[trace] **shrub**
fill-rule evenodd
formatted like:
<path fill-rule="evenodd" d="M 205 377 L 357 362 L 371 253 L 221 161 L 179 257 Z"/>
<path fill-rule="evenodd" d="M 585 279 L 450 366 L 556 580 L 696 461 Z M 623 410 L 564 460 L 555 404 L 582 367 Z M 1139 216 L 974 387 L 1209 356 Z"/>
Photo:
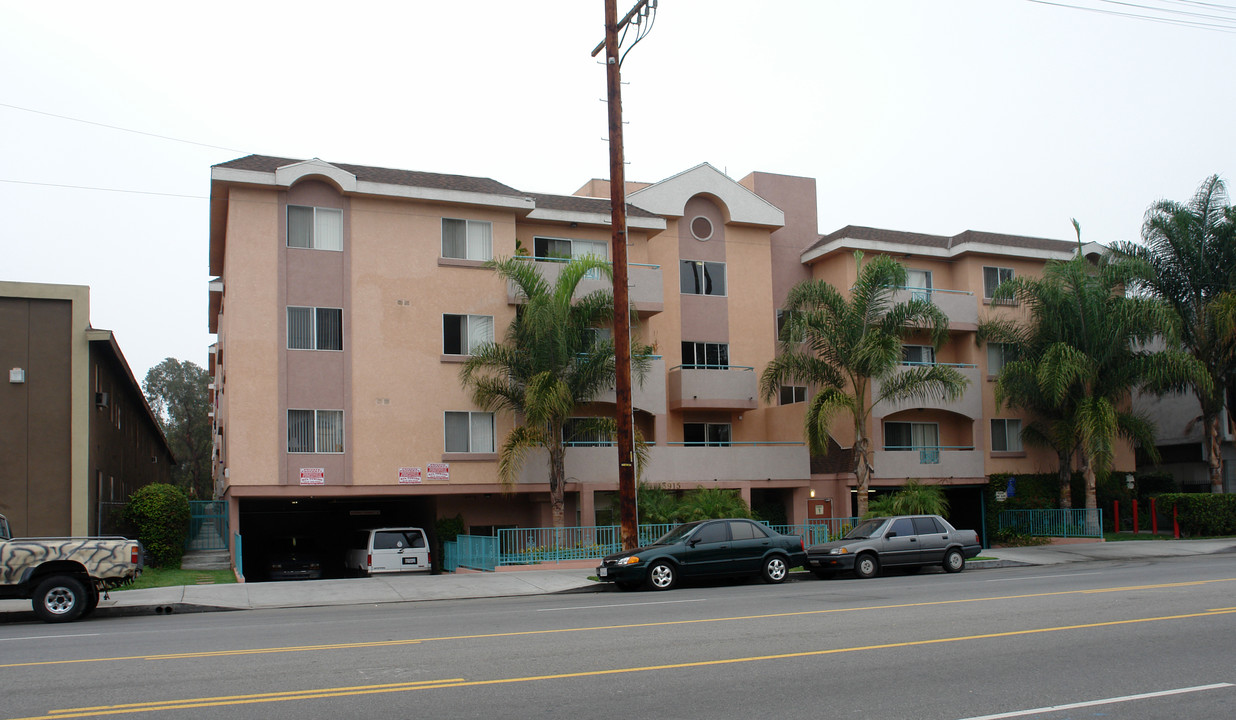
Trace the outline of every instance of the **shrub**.
<path fill-rule="evenodd" d="M 137 529 L 138 538 L 145 550 L 147 564 L 156 567 L 179 567 L 188 537 L 191 513 L 188 498 L 180 488 L 169 484 L 151 484 L 141 488 L 132 495 L 125 509 L 126 520 Z"/>
<path fill-rule="evenodd" d="M 1182 534 L 1191 536 L 1202 535 L 1236 535 L 1236 495 L 1217 494 L 1170 493 L 1158 496 L 1157 502 L 1160 509 L 1169 514 L 1175 509 Z"/>
<path fill-rule="evenodd" d="M 1050 539 L 1045 537 L 1039 537 L 1023 534 L 1013 529 L 1007 529 L 998 530 L 995 537 L 998 544 L 1008 547 L 1020 547 L 1045 545 L 1050 543 Z"/>
<path fill-rule="evenodd" d="M 749 507 L 736 490 L 701 486 L 686 493 L 681 506 L 682 513 L 688 521 L 730 517 L 741 518 L 749 518 L 751 514 Z"/>

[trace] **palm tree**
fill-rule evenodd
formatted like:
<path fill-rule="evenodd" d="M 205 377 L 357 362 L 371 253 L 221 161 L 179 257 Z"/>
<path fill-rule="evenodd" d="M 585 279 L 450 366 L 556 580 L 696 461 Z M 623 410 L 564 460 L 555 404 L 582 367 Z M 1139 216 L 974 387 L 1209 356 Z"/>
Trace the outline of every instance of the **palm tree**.
<path fill-rule="evenodd" d="M 1144 290 L 1168 303 L 1178 316 L 1182 346 L 1206 367 L 1209 382 L 1205 387 L 1193 386 L 1208 439 L 1211 489 L 1215 494 L 1223 492 L 1220 440 L 1219 415 L 1225 404 L 1226 390 L 1236 377 L 1236 354 L 1232 353 L 1231 338 L 1224 338 L 1216 328 L 1212 303 L 1224 292 L 1232 290 L 1236 267 L 1236 208 L 1230 206 L 1224 183 L 1217 175 L 1204 181 L 1188 205 L 1162 199 L 1148 209 L 1142 231 L 1142 244 L 1126 242 L 1114 244 L 1114 253 L 1134 266 L 1136 275 L 1133 290 Z"/>
<path fill-rule="evenodd" d="M 502 343 L 487 343 L 476 349 L 461 369 L 461 382 L 472 390 L 473 402 L 486 410 L 512 412 L 518 422 L 504 440 L 499 451 L 498 473 L 501 484 L 511 488 L 521 471 L 528 451 L 544 446 L 549 454 L 549 479 L 552 520 L 555 527 L 564 526 L 565 443 L 563 426 L 576 410 L 612 386 L 615 374 L 614 342 L 597 339 L 596 329 L 613 320 L 614 306 L 612 292 L 602 289 L 574 299 L 578 284 L 590 273 L 599 273 L 612 279 L 610 264 L 591 255 L 565 263 L 553 285 L 546 281 L 536 264 L 525 258 L 494 259 L 488 264 L 517 289 L 523 299 Z M 632 341 L 632 370 L 641 379 L 651 363 L 647 347 Z M 591 418 L 587 423 L 589 432 L 613 435 L 617 427 L 614 418 Z M 640 468 L 647 463 L 646 447 L 637 440 L 634 447 Z"/>
<path fill-rule="evenodd" d="M 906 269 L 888 256 L 878 256 L 864 265 L 861 252 L 856 252 L 858 276 L 848 298 L 831 285 L 818 279 L 801 282 L 790 290 L 787 301 L 787 318 L 780 342 L 781 353 L 763 370 L 760 392 L 770 401 L 782 385 L 793 382 L 812 384 L 820 388 L 810 401 L 806 415 L 805 434 L 812 453 L 827 453 L 830 431 L 838 415 L 848 415 L 853 422 L 855 470 L 859 516 L 867 512 L 867 492 L 873 469 L 869 427 L 874 407 L 885 401 L 957 399 L 968 383 L 956 369 L 936 364 L 901 368 L 903 340 L 916 331 L 929 330 L 933 346 L 938 349 L 948 338 L 948 318 L 928 300 L 915 298 L 895 304 L 893 294 L 906 283 Z M 879 392 L 874 391 L 873 381 L 879 381 Z"/>
<path fill-rule="evenodd" d="M 925 485 L 915 478 L 908 478 L 904 486 L 896 492 L 882 496 L 871 502 L 866 516 L 885 515 L 912 515 L 931 514 L 947 516 L 949 504 L 942 487 L 935 485 Z"/>
<path fill-rule="evenodd" d="M 1153 450 L 1153 424 L 1144 417 L 1127 410 L 1134 389 L 1159 394 L 1206 381 L 1199 364 L 1188 354 L 1173 350 L 1155 352 L 1145 349 L 1155 338 L 1171 334 L 1170 314 L 1165 306 L 1152 298 L 1126 296 L 1129 266 L 1104 262 L 1093 265 L 1080 254 L 1070 261 L 1049 263 L 1042 278 L 1018 277 L 997 287 L 996 299 L 1015 298 L 1028 309 L 1029 321 L 1019 328 L 1008 322 L 990 321 L 984 324 L 985 336 L 1003 339 L 1019 338 L 1020 357 L 1004 366 L 997 380 L 996 404 L 1010 403 L 1040 414 L 1057 449 L 1078 447 L 1085 484 L 1085 508 L 1097 508 L 1096 479 L 1111 470 L 1117 437 L 1125 437 Z"/>

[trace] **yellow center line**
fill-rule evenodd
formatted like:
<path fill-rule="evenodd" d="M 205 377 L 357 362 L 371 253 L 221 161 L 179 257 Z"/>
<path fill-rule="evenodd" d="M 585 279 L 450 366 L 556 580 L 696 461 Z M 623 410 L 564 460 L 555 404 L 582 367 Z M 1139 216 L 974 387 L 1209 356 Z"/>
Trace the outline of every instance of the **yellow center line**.
<path fill-rule="evenodd" d="M 22 667 L 124 661 L 156 661 L 347 649 L 376 648 L 403 646 L 427 642 L 484 639 L 645 628 L 755 620 L 950 605 L 1074 595 L 1085 595 L 1146 590 L 1173 589 L 1236 581 L 1236 577 L 1171 583 L 998 596 L 845 608 L 837 608 L 754 615 L 651 622 L 626 624 L 433 637 L 397 640 L 262 648 L 110 657 L 0 664 L 0 669 Z"/>
<path fill-rule="evenodd" d="M 479 680 L 453 679 L 364 686 L 312 689 L 285 692 L 161 701 L 123 705 L 74 708 L 50 711 L 47 715 L 10 719 L 15 720 L 56 720 L 67 718 L 128 714 L 147 712 L 345 697 L 434 689 L 474 687 L 694 668 L 822 656 L 849 653 L 1012 637 L 1057 632 L 1206 617 L 1236 613 L 1233 609 L 1144 618 L 1140 618 L 972 635 L 829 649 L 646 666 L 640 666 L 544 675 Z"/>

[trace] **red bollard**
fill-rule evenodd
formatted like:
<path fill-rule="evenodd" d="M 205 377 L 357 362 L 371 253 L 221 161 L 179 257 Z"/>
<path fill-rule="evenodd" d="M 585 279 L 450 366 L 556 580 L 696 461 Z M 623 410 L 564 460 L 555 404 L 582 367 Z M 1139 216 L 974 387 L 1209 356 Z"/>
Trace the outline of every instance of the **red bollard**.
<path fill-rule="evenodd" d="M 1139 532 L 1138 501 L 1135 497 L 1132 501 L 1133 529 L 1134 534 L 1140 533 Z"/>
<path fill-rule="evenodd" d="M 1152 530 L 1152 534 L 1157 535 L 1157 519 L 1155 498 L 1151 497 L 1150 500 L 1150 514 Z"/>
<path fill-rule="evenodd" d="M 1119 534 L 1120 530 L 1120 523 L 1119 500 L 1114 501 L 1114 522 L 1113 531 Z"/>
<path fill-rule="evenodd" d="M 1178 522 L 1177 509 L 1174 505 L 1173 510 L 1173 534 L 1175 539 L 1180 539 L 1181 535 L 1179 526 Z"/>

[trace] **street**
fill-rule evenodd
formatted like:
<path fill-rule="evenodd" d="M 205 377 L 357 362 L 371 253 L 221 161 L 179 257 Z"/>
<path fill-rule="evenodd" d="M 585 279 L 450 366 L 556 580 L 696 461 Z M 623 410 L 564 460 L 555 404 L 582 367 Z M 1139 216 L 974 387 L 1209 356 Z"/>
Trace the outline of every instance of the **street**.
<path fill-rule="evenodd" d="M 149 717 L 373 718 L 510 717 L 772 718 L 777 717 L 904 718 L 940 720 L 999 717 L 1056 718 L 1230 718 L 1236 701 L 1232 640 L 1236 635 L 1236 564 L 1231 554 L 1139 562 L 1109 562 L 909 575 L 893 572 L 871 580 L 807 578 L 777 586 L 737 582 L 684 587 L 667 593 L 610 592 L 473 600 L 99 619 L 63 625 L 28 623 L 0 624 L 0 718 Z"/>

